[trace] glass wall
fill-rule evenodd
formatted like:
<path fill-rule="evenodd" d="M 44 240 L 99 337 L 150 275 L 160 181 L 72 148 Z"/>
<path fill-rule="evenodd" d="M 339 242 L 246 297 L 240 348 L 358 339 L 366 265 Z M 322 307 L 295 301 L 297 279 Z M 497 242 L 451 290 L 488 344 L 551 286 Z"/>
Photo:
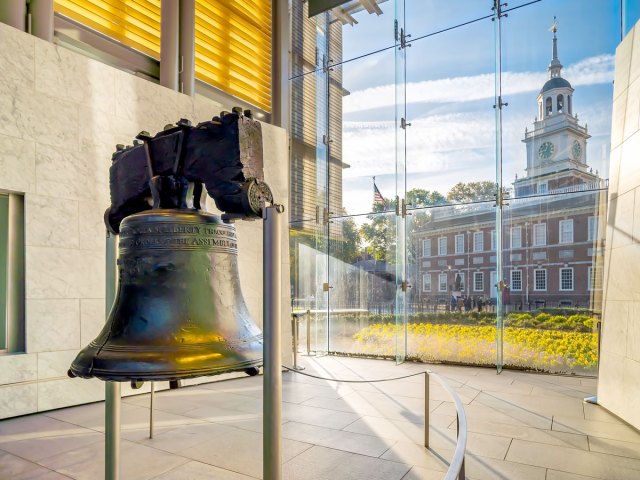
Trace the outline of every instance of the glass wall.
<path fill-rule="evenodd" d="M 353 1 L 308 19 L 305 2 L 295 0 L 292 5 L 292 141 L 291 179 L 292 299 L 295 311 L 302 312 L 301 349 L 315 353 L 348 353 L 430 361 L 596 374 L 600 311 L 614 55 L 620 37 L 621 9 L 607 0 L 593 0 L 587 10 L 579 0 L 496 3 L 491 1 L 457 0 L 448 3 L 418 0 L 376 1 L 374 7 Z"/>

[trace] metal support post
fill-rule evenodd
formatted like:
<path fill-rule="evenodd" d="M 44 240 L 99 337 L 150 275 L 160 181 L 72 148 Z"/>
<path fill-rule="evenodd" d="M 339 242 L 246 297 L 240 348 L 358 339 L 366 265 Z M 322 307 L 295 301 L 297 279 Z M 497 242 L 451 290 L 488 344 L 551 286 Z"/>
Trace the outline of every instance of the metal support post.
<path fill-rule="evenodd" d="M 105 384 L 105 480 L 118 480 L 120 476 L 120 431 L 121 423 L 120 418 L 121 408 L 121 386 L 119 382 L 106 381 Z M 116 296 L 117 278 L 116 257 L 117 259 L 117 236 L 107 233 L 106 242 L 106 281 L 105 304 L 106 317 L 108 317 Z"/>
<path fill-rule="evenodd" d="M 154 381 L 150 381 L 150 407 L 149 430 L 149 438 L 153 440 L 154 418 L 154 398 L 155 390 Z"/>
<path fill-rule="evenodd" d="M 311 353 L 311 325 L 310 327 L 311 319 L 311 313 L 309 309 L 307 311 L 306 322 L 307 344 L 307 355 L 309 356 Z"/>
<path fill-rule="evenodd" d="M 180 7 L 179 3 L 174 0 L 161 0 L 161 32 L 160 39 L 161 43 L 160 54 L 160 85 L 177 91 L 179 88 L 179 33 L 180 20 L 179 19 Z"/>
<path fill-rule="evenodd" d="M 462 464 L 460 468 L 458 479 L 461 480 L 465 480 L 465 458 L 463 455 Z M 460 414 L 456 413 L 456 437 L 458 440 L 460 433 L 460 426 L 459 415 Z"/>
<path fill-rule="evenodd" d="M 195 93 L 195 0 L 182 0 L 179 2 L 179 47 L 180 69 L 180 91 L 187 95 L 193 96 Z"/>
<path fill-rule="evenodd" d="M 302 366 L 298 366 L 297 362 L 298 358 L 299 331 L 299 323 L 300 315 L 296 313 L 292 315 L 293 349 L 293 368 L 296 370 L 303 370 L 306 368 Z"/>
<path fill-rule="evenodd" d="M 26 21 L 27 9 L 25 0 L 5 0 L 0 3 L 0 22 L 9 25 L 22 31 L 26 31 Z"/>
<path fill-rule="evenodd" d="M 425 448 L 429 448 L 429 428 L 430 424 L 429 411 L 429 406 L 430 394 L 429 385 L 430 379 L 428 371 L 425 371 L 425 383 L 424 388 L 425 396 L 424 394 L 425 402 L 424 413 L 425 417 L 424 426 L 424 444 Z"/>
<path fill-rule="evenodd" d="M 264 209 L 263 248 L 264 322 L 264 359 L 263 398 L 263 480 L 280 480 L 282 476 L 282 382 L 281 359 L 281 281 L 281 219 L 282 207 L 274 205 Z"/>
<path fill-rule="evenodd" d="M 30 33 L 46 41 L 53 42 L 54 34 L 54 15 L 53 0 L 30 0 L 29 5 Z"/>

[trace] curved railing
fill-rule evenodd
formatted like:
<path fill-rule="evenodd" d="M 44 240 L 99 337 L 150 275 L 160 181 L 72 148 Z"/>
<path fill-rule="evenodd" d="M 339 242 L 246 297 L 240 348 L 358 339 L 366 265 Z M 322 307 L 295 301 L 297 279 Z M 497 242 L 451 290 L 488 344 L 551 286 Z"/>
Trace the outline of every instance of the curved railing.
<path fill-rule="evenodd" d="M 283 368 L 294 373 L 318 379 L 342 383 L 374 383 L 385 382 L 404 379 L 420 375 L 425 375 L 425 407 L 424 444 L 425 448 L 429 448 L 429 382 L 431 375 L 437 380 L 452 398 L 456 408 L 456 419 L 457 441 L 455 451 L 443 480 L 465 480 L 465 458 L 467 438 L 467 422 L 465 413 L 462 402 L 456 393 L 441 376 L 436 373 L 427 370 L 397 377 L 372 380 L 373 379 L 345 380 L 324 377 L 300 371 L 299 367 L 293 368 L 283 365 Z"/>

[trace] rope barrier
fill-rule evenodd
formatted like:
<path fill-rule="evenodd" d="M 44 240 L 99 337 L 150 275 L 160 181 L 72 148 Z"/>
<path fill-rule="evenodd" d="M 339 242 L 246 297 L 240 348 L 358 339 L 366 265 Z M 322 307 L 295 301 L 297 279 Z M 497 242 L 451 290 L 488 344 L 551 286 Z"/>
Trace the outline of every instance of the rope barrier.
<path fill-rule="evenodd" d="M 332 378 L 328 378 L 302 372 L 296 369 L 289 367 L 285 365 L 282 365 L 283 368 L 289 371 L 313 378 L 322 380 L 339 382 L 344 383 L 374 383 L 390 381 L 398 380 L 402 379 L 409 378 L 420 375 L 428 374 L 433 373 L 428 370 L 421 371 L 416 373 L 402 376 L 398 377 L 382 379 L 370 380 L 365 379 L 359 380 L 344 380 Z"/>

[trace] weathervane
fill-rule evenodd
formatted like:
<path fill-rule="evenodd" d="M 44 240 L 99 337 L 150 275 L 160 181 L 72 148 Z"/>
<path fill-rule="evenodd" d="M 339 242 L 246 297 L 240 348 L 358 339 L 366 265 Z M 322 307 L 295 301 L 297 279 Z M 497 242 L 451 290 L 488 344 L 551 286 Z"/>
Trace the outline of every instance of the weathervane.
<path fill-rule="evenodd" d="M 554 35 L 556 34 L 558 25 L 558 20 L 557 22 L 556 16 L 554 16 L 554 20 L 549 30 L 554 33 Z"/>

